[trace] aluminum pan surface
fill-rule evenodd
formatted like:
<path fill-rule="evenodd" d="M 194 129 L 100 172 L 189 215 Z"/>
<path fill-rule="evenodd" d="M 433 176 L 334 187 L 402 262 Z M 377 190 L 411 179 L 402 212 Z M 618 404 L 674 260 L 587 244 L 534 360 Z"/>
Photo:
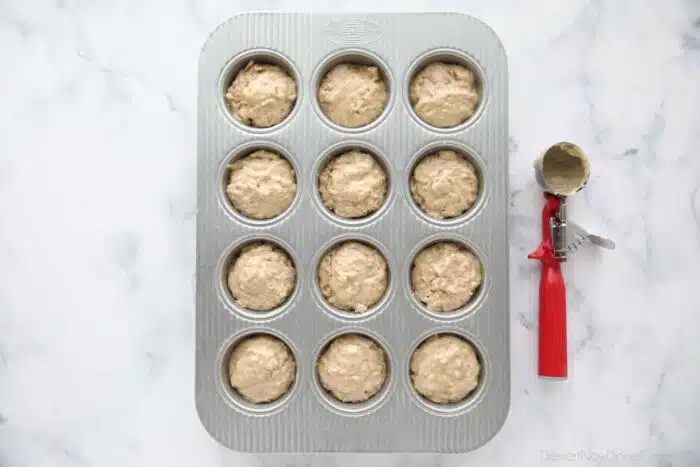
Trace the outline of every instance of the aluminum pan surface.
<path fill-rule="evenodd" d="M 240 452 L 461 452 L 480 447 L 494 436 L 506 419 L 510 397 L 507 135 L 508 131 L 507 67 L 504 49 L 493 31 L 477 19 L 461 14 L 310 14 L 250 13 L 234 17 L 216 29 L 203 47 L 199 65 L 196 345 L 196 406 L 204 427 L 221 443 Z M 342 224 L 321 213 L 313 196 L 315 160 L 332 146 L 350 141 L 363 142 L 379 149 L 390 161 L 393 196 L 388 209 L 372 221 L 355 225 Z M 324 310 L 315 294 L 313 262 L 322 248 L 341 238 L 368 238 L 382 246 L 387 255 L 393 286 L 385 306 L 365 319 L 347 319 Z M 233 217 L 221 202 L 221 166 L 235 149 L 253 143 L 282 147 L 296 165 L 300 195 L 291 212 L 280 221 L 254 224 Z M 327 403 L 317 387 L 314 360 L 320 347 L 329 337 L 345 330 L 365 332 L 383 342 L 391 363 L 390 388 L 379 404 L 361 413 L 342 413 Z M 444 144 L 468 148 L 483 165 L 485 197 L 476 215 L 458 223 L 434 223 L 418 215 L 411 204 L 407 181 L 411 160 L 427 146 Z M 468 55 L 480 68 L 485 78 L 486 100 L 475 121 L 451 131 L 431 129 L 417 121 L 407 100 L 408 73 L 424 54 L 442 54 L 445 50 Z M 443 320 L 418 309 L 411 297 L 408 279 L 410 256 L 421 244 L 440 238 L 463 240 L 482 257 L 486 282 L 478 305 L 471 312 Z M 255 238 L 273 238 L 288 246 L 297 267 L 297 291 L 285 310 L 257 319 L 235 312 L 221 296 L 220 272 L 226 252 L 240 242 Z M 269 130 L 246 130 L 232 123 L 221 104 L 221 76 L 229 63 L 247 52 L 277 55 L 293 64 L 299 94 L 297 106 L 286 123 Z M 342 131 L 322 121 L 314 104 L 316 76 L 323 61 L 338 54 L 359 52 L 378 57 L 387 66 L 391 90 L 388 113 L 367 129 Z M 227 346 L 238 336 L 255 331 L 270 331 L 286 340 L 297 357 L 298 379 L 290 396 L 266 412 L 251 412 L 235 404 L 226 392 L 221 365 Z M 412 389 L 408 369 L 412 350 L 425 336 L 442 331 L 456 332 L 472 340 L 483 354 L 484 384 L 466 408 L 442 411 L 422 402 Z"/>

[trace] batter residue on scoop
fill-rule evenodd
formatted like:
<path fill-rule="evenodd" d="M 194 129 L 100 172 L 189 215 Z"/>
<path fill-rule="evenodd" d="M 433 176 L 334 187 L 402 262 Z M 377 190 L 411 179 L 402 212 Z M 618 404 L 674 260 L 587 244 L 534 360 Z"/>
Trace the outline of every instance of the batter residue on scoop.
<path fill-rule="evenodd" d="M 386 379 L 387 371 L 386 356 L 384 351 L 373 339 L 357 334 L 346 334 L 334 339 L 321 355 L 317 364 L 317 373 L 322 386 L 334 397 L 342 402 L 355 403 L 366 401 L 379 392 L 383 386 Z"/>
<path fill-rule="evenodd" d="M 296 271 L 293 263 L 285 251 L 269 242 L 255 242 L 242 248 L 240 255 L 235 259 L 228 275 L 228 284 L 232 297 L 237 304 L 245 308 L 258 311 L 266 311 L 277 307 L 284 303 L 294 289 L 296 278 Z"/>
<path fill-rule="evenodd" d="M 447 312 L 456 310 L 467 304 L 481 284 L 482 280 L 482 269 L 479 259 L 469 250 L 454 242 L 439 242 L 426 247 L 417 254 L 414 260 L 411 275 L 412 288 L 415 295 L 429 310 L 436 312 Z"/>
<path fill-rule="evenodd" d="M 244 338 L 232 351 L 228 363 L 230 384 L 245 400 L 257 404 L 271 402 L 278 399 L 287 392 L 295 379 L 296 364 L 292 353 L 285 343 L 275 337 L 264 334 Z"/>
<path fill-rule="evenodd" d="M 449 128 L 461 124 L 474 114 L 480 98 L 474 75 L 469 69 L 461 65 L 437 62 L 428 65 L 415 75 L 410 86 L 410 101 L 417 115 L 428 124 L 441 128 Z"/>
<path fill-rule="evenodd" d="M 318 273 L 319 284 L 322 292 L 330 304 L 343 310 L 358 312 L 363 312 L 377 303 L 385 293 L 388 282 L 388 269 L 386 261 L 380 252 L 372 247 L 356 241 L 349 241 L 330 249 L 324 256 L 320 263 Z"/>
<path fill-rule="evenodd" d="M 566 143 L 558 143 L 545 152 L 541 160 L 542 168 L 542 175 L 547 186 L 552 193 L 559 195 L 571 195 L 584 186 L 587 181 L 590 174 L 590 165 L 587 158 L 581 149 L 572 144 Z"/>
<path fill-rule="evenodd" d="M 478 385 L 481 367 L 474 348 L 465 340 L 455 335 L 449 334 L 442 334 L 429 337 L 415 350 L 410 363 L 411 379 L 417 392 L 430 401 L 440 404 L 447 404 L 459 402 L 468 396 Z"/>
<path fill-rule="evenodd" d="M 290 163 L 279 155 L 269 150 L 258 150 L 236 161 L 229 168 L 229 182 L 226 188 L 226 194 L 235 209 L 250 218 L 260 220 L 273 218 L 284 212 L 292 203 L 296 195 L 297 190 L 295 173 Z"/>
<path fill-rule="evenodd" d="M 330 69 L 321 81 L 318 91 L 318 97 L 320 105 L 324 113 L 330 120 L 339 125 L 352 128 L 360 127 L 368 124 L 377 119 L 382 112 L 388 101 L 388 93 L 387 86 L 378 68 L 374 66 L 346 63 L 341 63 Z"/>
<path fill-rule="evenodd" d="M 319 193 L 326 208 L 343 218 L 360 218 L 375 212 L 385 201 L 387 193 L 387 175 L 382 166 L 371 154 L 354 149 L 334 157 L 322 170 L 319 177 Z"/>
<path fill-rule="evenodd" d="M 271 127 L 283 121 L 290 113 L 297 99 L 297 90 L 295 81 L 280 67 L 276 65 L 250 62 L 236 75 L 225 95 L 226 101 L 235 119 L 248 126 L 263 128 Z"/>
<path fill-rule="evenodd" d="M 436 219 L 446 219 L 459 216 L 472 207 L 478 196 L 480 188 L 480 181 L 474 165 L 465 157 L 450 149 L 443 149 L 424 157 L 418 162 L 413 170 L 410 182 L 410 189 L 412 197 L 419 207 L 429 216 Z"/>

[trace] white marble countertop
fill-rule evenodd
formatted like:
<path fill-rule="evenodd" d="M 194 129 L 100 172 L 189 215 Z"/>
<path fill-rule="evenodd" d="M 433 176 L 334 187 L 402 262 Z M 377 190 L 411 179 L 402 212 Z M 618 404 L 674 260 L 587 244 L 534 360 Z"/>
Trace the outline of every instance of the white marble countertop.
<path fill-rule="evenodd" d="M 173 0 L 6 0 L 0 2 L 0 408 L 0 463 L 3 467 L 84 466 L 412 466 L 617 465 L 686 467 L 700 465 L 700 352 L 696 343 L 700 320 L 700 267 L 700 157 L 696 154 L 700 124 L 700 3 L 694 0 L 615 0 L 393 1 Z M 494 441 L 473 453 L 447 456 L 421 455 L 257 456 L 231 453 L 211 440 L 199 423 L 194 406 L 193 360 L 196 72 L 199 49 L 211 29 L 236 12 L 252 9 L 390 11 L 427 9 L 469 12 L 490 24 L 503 39 L 510 60 L 511 124 L 512 403 L 509 419 Z M 592 156 L 593 176 L 586 190 L 571 201 L 571 216 L 581 224 L 618 240 L 616 252 L 583 251 L 565 265 L 569 296 L 570 378 L 566 383 L 541 382 L 535 375 L 538 264 L 525 257 L 539 243 L 540 196 L 532 177 L 532 158 L 558 139 L 575 141 Z"/>

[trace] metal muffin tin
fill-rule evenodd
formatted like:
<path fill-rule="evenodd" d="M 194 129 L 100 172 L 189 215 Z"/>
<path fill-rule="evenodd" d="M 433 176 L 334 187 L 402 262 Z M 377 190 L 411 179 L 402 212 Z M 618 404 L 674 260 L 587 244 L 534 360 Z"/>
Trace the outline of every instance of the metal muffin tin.
<path fill-rule="evenodd" d="M 236 450 L 255 452 L 463 452 L 482 446 L 496 434 L 507 416 L 510 394 L 507 137 L 508 133 L 507 64 L 503 47 L 494 32 L 480 20 L 461 14 L 362 14 L 352 15 L 251 13 L 234 17 L 216 28 L 202 49 L 199 68 L 196 344 L 196 404 L 203 426 L 221 443 Z M 326 303 L 317 284 L 316 267 L 326 249 L 350 238 L 374 245 L 386 257 L 391 282 L 383 299 L 366 314 L 338 311 Z M 463 309 L 448 313 L 432 313 L 413 297 L 409 279 L 413 257 L 424 247 L 439 240 L 457 241 L 469 247 L 482 261 L 484 281 L 475 298 Z M 412 387 L 409 371 L 411 354 L 426 337 L 438 333 L 452 333 L 462 336 L 475 346 L 483 368 L 479 387 L 464 401 L 448 407 L 424 400 Z M 226 168 L 230 161 L 260 148 L 271 148 L 288 159 L 297 173 L 297 197 L 288 210 L 273 220 L 255 221 L 241 216 L 230 206 L 225 194 Z M 317 176 L 327 159 L 342 149 L 360 147 L 374 153 L 388 172 L 390 184 L 387 201 L 377 213 L 360 220 L 344 220 L 326 211 L 318 196 Z M 387 382 L 378 395 L 363 404 L 347 405 L 334 400 L 319 386 L 315 368 L 319 354 L 332 338 L 349 331 L 367 335 L 384 347 L 389 368 Z M 462 217 L 444 221 L 430 219 L 414 204 L 409 189 L 410 172 L 421 156 L 441 148 L 454 148 L 471 158 L 480 174 L 482 192 L 476 204 Z M 226 284 L 227 268 L 241 246 L 256 240 L 272 241 L 288 252 L 297 269 L 297 282 L 291 297 L 278 309 L 260 313 L 242 309 L 233 302 Z M 296 380 L 289 392 L 274 403 L 255 406 L 242 400 L 228 384 L 227 359 L 233 346 L 243 337 L 265 332 L 281 338 L 294 354 L 297 365 Z M 415 115 L 408 98 L 409 85 L 414 74 L 433 60 L 467 64 L 476 74 L 482 97 L 475 115 L 459 127 L 447 129 L 432 128 Z M 350 130 L 331 123 L 323 114 L 316 100 L 316 87 L 328 67 L 344 61 L 378 64 L 391 93 L 383 115 L 365 127 Z M 232 119 L 222 96 L 235 73 L 250 60 L 280 64 L 297 82 L 298 99 L 290 115 L 280 124 L 266 129 L 249 128 Z"/>

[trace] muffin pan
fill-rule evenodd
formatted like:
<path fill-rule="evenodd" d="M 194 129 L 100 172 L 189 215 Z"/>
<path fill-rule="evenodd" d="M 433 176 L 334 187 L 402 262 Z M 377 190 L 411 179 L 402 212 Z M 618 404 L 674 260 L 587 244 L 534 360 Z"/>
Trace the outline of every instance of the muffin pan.
<path fill-rule="evenodd" d="M 457 14 L 379 14 L 351 15 L 252 13 L 234 17 L 217 28 L 203 47 L 199 63 L 198 122 L 198 188 L 196 307 L 196 406 L 203 425 L 216 440 L 233 449 L 250 452 L 461 452 L 475 449 L 490 440 L 505 422 L 510 401 L 509 286 L 507 217 L 508 195 L 507 139 L 508 135 L 507 66 L 503 46 L 490 28 L 475 18 Z M 444 241 L 456 242 L 472 251 L 481 261 L 483 281 L 467 305 L 452 312 L 431 312 L 415 297 L 411 288 L 411 270 L 414 256 L 429 244 Z M 329 248 L 351 240 L 373 246 L 385 257 L 388 268 L 388 286 L 381 300 L 364 313 L 336 309 L 325 300 L 318 283 L 318 264 Z M 473 345 L 482 369 L 478 385 L 465 399 L 453 404 L 435 404 L 420 396 L 412 386 L 410 368 L 411 355 L 426 338 L 441 333 L 458 335 Z M 297 194 L 289 209 L 272 219 L 253 220 L 234 210 L 226 195 L 228 165 L 258 149 L 270 149 L 288 160 L 296 173 Z M 412 169 L 422 156 L 443 148 L 453 149 L 471 161 L 480 177 L 480 192 L 474 205 L 460 217 L 442 220 L 430 218 L 413 201 L 409 187 Z M 387 171 L 387 199 L 377 211 L 362 219 L 342 219 L 325 208 L 318 193 L 318 174 L 333 156 L 353 148 L 371 153 Z M 385 350 L 387 375 L 380 392 L 362 403 L 340 403 L 320 385 L 316 367 L 319 356 L 335 337 L 353 333 L 369 337 Z M 412 77 L 424 66 L 435 61 L 461 63 L 475 73 L 480 99 L 473 117 L 453 128 L 434 128 L 421 121 L 411 107 L 408 94 Z M 245 337 L 267 333 L 285 342 L 296 361 L 296 376 L 287 393 L 268 404 L 252 404 L 236 393 L 229 383 L 228 360 L 233 348 Z M 390 94 L 382 115 L 361 128 L 342 128 L 325 117 L 317 100 L 317 85 L 330 67 L 343 62 L 377 65 Z M 296 282 L 289 298 L 277 308 L 262 313 L 240 307 L 232 296 L 226 281 L 230 266 L 245 245 L 261 241 L 273 243 L 285 251 L 296 268 Z M 270 128 L 251 128 L 233 119 L 223 96 L 236 74 L 250 61 L 278 64 L 297 82 L 297 101 L 284 121 Z"/>

